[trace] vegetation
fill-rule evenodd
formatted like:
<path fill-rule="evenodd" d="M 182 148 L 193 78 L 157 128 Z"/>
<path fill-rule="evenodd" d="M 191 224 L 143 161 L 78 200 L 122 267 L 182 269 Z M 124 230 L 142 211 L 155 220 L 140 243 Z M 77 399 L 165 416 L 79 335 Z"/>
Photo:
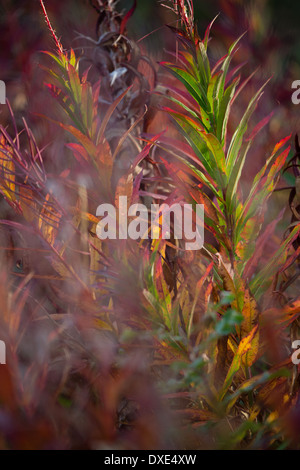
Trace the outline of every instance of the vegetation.
<path fill-rule="evenodd" d="M 217 17 L 203 34 L 197 30 L 192 0 L 164 1 L 178 22 L 170 26 L 176 47 L 159 65 L 127 33 L 127 23 L 134 13 L 134 7 L 125 14 L 118 12 L 114 1 L 92 2 L 98 17 L 96 37 L 79 34 L 80 48 L 64 49 L 64 38 L 58 39 L 41 0 L 40 5 L 56 50 L 44 52 L 41 65 L 49 94 L 38 121 L 46 124 L 48 143 L 56 142 L 59 158 L 49 151 L 43 129 L 34 121 L 16 118 L 9 101 L 10 123 L 0 126 L 1 274 L 0 338 L 7 344 L 7 365 L 0 365 L 0 449 L 298 449 L 299 382 L 297 365 L 292 364 L 292 340 L 297 340 L 300 300 L 296 286 L 299 270 L 300 237 L 298 189 L 299 143 L 292 135 L 280 135 L 278 142 L 268 142 L 268 153 L 256 174 L 247 172 L 247 159 L 259 151 L 259 136 L 268 128 L 272 113 L 257 119 L 257 104 L 264 101 L 263 92 L 270 86 L 269 78 L 253 91 L 254 72 L 245 77 L 241 63 L 233 67 L 232 62 L 244 37 L 236 38 L 225 55 L 217 60 L 210 49 Z M 96 208 L 103 203 L 118 205 L 119 196 L 126 196 L 131 203 L 185 202 L 205 205 L 205 246 L 199 251 L 186 251 L 172 235 L 170 239 L 100 240 L 96 234 Z M 283 179 L 289 174 L 290 200 L 284 190 L 285 203 L 274 212 L 274 192 L 287 186 Z M 292 213 L 290 224 L 282 225 L 283 209 L 289 205 Z"/>

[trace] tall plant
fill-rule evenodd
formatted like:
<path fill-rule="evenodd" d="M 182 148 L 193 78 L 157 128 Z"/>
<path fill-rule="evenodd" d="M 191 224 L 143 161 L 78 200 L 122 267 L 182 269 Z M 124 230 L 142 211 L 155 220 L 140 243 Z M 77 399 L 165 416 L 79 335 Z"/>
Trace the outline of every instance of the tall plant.
<path fill-rule="evenodd" d="M 201 411 L 239 415 L 241 424 L 233 438 L 235 444 L 241 441 L 250 430 L 259 429 L 259 412 L 266 418 L 266 404 L 276 384 L 285 384 L 276 406 L 284 411 L 293 402 L 288 379 L 281 376 L 288 374 L 287 369 L 279 372 L 280 363 L 268 368 L 265 359 L 269 348 L 281 349 L 282 344 L 271 344 L 265 339 L 269 336 L 283 341 L 285 328 L 299 316 L 299 299 L 283 308 L 269 310 L 265 308 L 276 305 L 272 291 L 275 287 L 277 274 L 296 258 L 290 248 L 299 235 L 299 223 L 293 226 L 288 235 L 262 266 L 260 260 L 269 237 L 275 230 L 277 220 L 265 227 L 263 223 L 268 201 L 277 185 L 290 153 L 289 136 L 277 143 L 253 180 L 248 194 L 243 195 L 243 170 L 249 149 L 254 145 L 257 134 L 268 122 L 270 117 L 263 119 L 248 133 L 249 122 L 268 82 L 259 89 L 250 100 L 233 132 L 229 130 L 230 117 L 239 94 L 247 87 L 252 75 L 241 82 L 240 67 L 231 70 L 230 65 L 241 38 L 237 39 L 224 56 L 212 67 L 208 54 L 209 37 L 213 22 L 209 25 L 202 40 L 194 23 L 192 2 L 175 1 L 170 6 L 179 17 L 183 29 L 171 28 L 181 47 L 174 62 L 161 63 L 176 79 L 180 85 L 167 87 L 167 93 L 161 93 L 170 103 L 163 108 L 173 119 L 188 144 L 166 138 L 161 140 L 161 147 L 170 149 L 172 161 L 162 161 L 176 187 L 193 203 L 204 204 L 206 229 L 211 232 L 217 244 L 205 244 L 202 254 L 210 257 L 210 266 L 200 257 L 193 259 L 192 273 L 182 261 L 179 270 L 186 280 L 177 275 L 177 288 L 168 308 L 170 316 L 180 310 L 179 320 L 182 336 L 177 342 L 185 352 L 181 358 L 191 364 L 180 371 L 190 380 L 191 396 L 194 384 L 199 386 L 198 405 L 192 406 L 198 410 L 200 422 Z M 270 318 L 271 311 L 276 317 L 278 329 L 275 334 Z M 190 348 L 197 352 L 194 365 L 188 360 Z M 208 318 L 214 318 L 213 327 L 205 334 Z M 200 315 L 194 315 L 201 301 Z M 292 368 L 291 360 L 287 359 L 286 365 Z M 254 400 L 257 394 L 265 399 Z M 196 267 L 197 263 L 201 273 L 200 279 Z M 276 420 L 269 415 L 268 421 Z M 204 370 L 208 374 L 204 380 Z M 190 296 L 186 292 L 187 284 Z"/>

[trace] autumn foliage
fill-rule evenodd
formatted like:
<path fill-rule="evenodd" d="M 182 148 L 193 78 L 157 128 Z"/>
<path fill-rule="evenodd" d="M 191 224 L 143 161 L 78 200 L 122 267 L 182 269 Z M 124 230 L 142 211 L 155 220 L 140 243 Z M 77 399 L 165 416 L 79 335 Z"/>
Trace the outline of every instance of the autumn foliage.
<path fill-rule="evenodd" d="M 256 110 L 270 84 L 268 79 L 248 95 L 254 75 L 244 76 L 242 65 L 231 64 L 244 37 L 236 38 L 223 57 L 216 58 L 209 53 L 217 17 L 204 32 L 197 30 L 192 0 L 164 2 L 177 21 L 169 26 L 177 49 L 167 52 L 159 64 L 127 34 L 127 21 L 134 16 L 134 7 L 126 14 L 119 13 L 114 2 L 94 1 L 97 36 L 80 35 L 81 48 L 64 48 L 64 37 L 58 38 L 42 0 L 41 7 L 54 48 L 43 52 L 40 66 L 48 105 L 36 115 L 31 126 L 30 119 L 16 120 L 12 104 L 8 101 L 9 121 L 1 125 L 0 156 L 1 228 L 0 338 L 7 344 L 7 365 L 0 365 L 0 449 L 277 449 L 298 447 L 299 407 L 298 366 L 292 363 L 292 341 L 297 339 L 300 300 L 295 283 L 298 274 L 300 229 L 297 199 L 299 144 L 294 149 L 294 136 L 278 132 L 278 141 L 268 140 L 268 152 L 257 173 L 249 174 L 244 168 L 257 146 L 258 135 L 268 128 L 272 113 L 257 119 Z M 177 239 L 101 240 L 96 236 L 96 209 L 100 203 L 118 204 L 119 196 L 127 196 L 129 203 L 155 203 L 180 201 L 205 205 L 205 246 L 199 251 L 185 251 Z M 290 223 L 282 227 L 282 208 L 271 221 L 267 214 L 276 190 L 286 186 L 282 177 L 294 168 L 296 174 L 290 202 Z M 57 156 L 48 149 L 48 143 L 56 141 Z M 45 124 L 48 133 L 37 127 L 35 119 Z"/>

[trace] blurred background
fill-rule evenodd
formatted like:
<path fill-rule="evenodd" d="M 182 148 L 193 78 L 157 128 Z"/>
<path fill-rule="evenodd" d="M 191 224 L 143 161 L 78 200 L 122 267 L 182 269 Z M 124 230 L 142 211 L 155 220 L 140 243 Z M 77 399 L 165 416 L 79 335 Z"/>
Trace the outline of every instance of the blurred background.
<path fill-rule="evenodd" d="M 208 24 L 215 16 L 219 15 L 213 28 L 211 53 L 216 59 L 225 53 L 230 44 L 243 32 L 247 32 L 235 57 L 236 63 L 246 62 L 245 74 L 259 66 L 257 80 L 272 76 L 272 80 L 265 93 L 269 96 L 263 100 L 263 112 L 276 111 L 270 125 L 269 132 L 277 138 L 278 132 L 296 132 L 299 127 L 299 112 L 297 107 L 291 103 L 291 85 L 294 79 L 300 79 L 300 41 L 299 28 L 300 6 L 299 2 L 288 0 L 284 2 L 277 0 L 253 0 L 249 1 L 231 0 L 213 0 L 209 2 L 196 0 L 194 4 L 199 33 L 203 34 Z M 34 113 L 44 108 L 45 91 L 39 66 L 45 59 L 40 51 L 54 48 L 54 44 L 46 26 L 38 0 L 26 2 L 18 0 L 8 0 L 0 4 L 0 24 L 1 28 L 0 51 L 0 79 L 4 80 L 7 86 L 7 95 L 17 116 L 25 113 L 28 118 L 39 127 Z M 138 41 L 141 47 L 151 53 L 154 61 L 162 60 L 166 55 L 166 50 L 174 47 L 174 39 L 165 24 L 175 24 L 174 14 L 162 6 L 158 0 L 138 0 L 136 10 L 128 23 L 129 36 Z M 54 27 L 65 48 L 79 47 L 79 54 L 82 43 L 77 40 L 79 33 L 96 38 L 95 28 L 98 15 L 88 0 L 46 0 L 45 4 Z M 127 11 L 133 6 L 133 0 L 120 0 L 118 4 L 120 11 Z M 7 120 L 6 109 L 1 109 L 0 119 L 2 123 Z M 40 140 L 46 138 L 41 129 Z"/>
<path fill-rule="evenodd" d="M 216 54 L 224 52 L 230 43 L 243 32 L 248 31 L 242 42 L 243 46 L 236 58 L 238 62 L 242 59 L 248 62 L 250 68 L 260 65 L 265 76 L 273 75 L 271 87 L 274 102 L 292 109 L 291 102 L 291 83 L 293 79 L 300 79 L 300 40 L 299 29 L 300 3 L 295 1 L 263 0 L 240 1 L 236 0 L 212 0 L 208 2 L 197 0 L 194 2 L 196 19 L 200 35 L 204 33 L 205 29 L 210 21 L 219 14 L 213 30 Z M 15 110 L 27 109 L 27 89 L 35 83 L 38 65 L 41 59 L 40 51 L 54 46 L 44 21 L 38 0 L 27 2 L 16 0 L 8 0 L 0 4 L 1 46 L 0 51 L 0 78 L 6 82 L 8 89 L 8 96 L 11 100 Z M 165 50 L 169 44 L 172 48 L 173 38 L 164 24 L 174 24 L 174 15 L 160 4 L 159 0 L 138 0 L 136 11 L 128 23 L 129 35 L 137 41 L 147 35 L 139 44 L 148 49 L 158 61 L 164 57 L 163 43 Z M 45 4 L 54 26 L 65 48 L 78 45 L 75 39 L 79 33 L 89 35 L 95 38 L 95 27 L 98 13 L 90 6 L 89 0 L 46 0 Z M 128 11 L 132 6 L 134 0 L 119 0 L 119 10 Z M 298 123 L 295 110 L 295 125 Z"/>
<path fill-rule="evenodd" d="M 219 14 L 213 30 L 213 38 L 219 40 L 218 46 L 221 53 L 240 34 L 247 31 L 243 44 L 243 59 L 248 61 L 252 67 L 258 65 L 262 66 L 266 75 L 271 73 L 273 77 L 274 99 L 285 105 L 290 101 L 290 87 L 292 78 L 300 78 L 300 41 L 299 28 L 300 6 L 299 2 L 288 0 L 284 2 L 277 0 L 212 0 L 208 2 L 197 0 L 194 3 L 196 19 L 200 35 L 203 34 L 209 22 Z M 14 97 L 16 108 L 25 107 L 26 97 L 18 96 L 13 87 L 30 86 L 36 72 L 36 66 L 40 59 L 39 51 L 55 47 L 45 25 L 38 0 L 27 2 L 19 0 L 8 0 L 0 4 L 1 45 L 0 54 L 0 71 L 1 79 L 7 82 L 9 95 Z M 159 0 L 138 0 L 136 11 L 128 23 L 129 34 L 137 41 L 148 35 L 141 43 L 159 60 L 163 55 L 162 44 L 172 43 L 172 38 L 164 24 L 174 24 L 174 15 L 160 4 Z M 73 46 L 78 33 L 95 36 L 95 27 L 98 13 L 90 6 L 89 0 L 64 0 L 46 0 L 45 5 L 58 35 L 66 48 Z M 134 0 L 120 0 L 118 4 L 120 11 L 128 11 L 132 6 Z"/>

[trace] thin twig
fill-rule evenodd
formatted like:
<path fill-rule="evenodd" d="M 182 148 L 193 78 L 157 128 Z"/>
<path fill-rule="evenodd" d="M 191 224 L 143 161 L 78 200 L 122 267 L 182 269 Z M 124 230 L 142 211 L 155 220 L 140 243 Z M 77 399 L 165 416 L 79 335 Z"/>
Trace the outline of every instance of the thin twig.
<path fill-rule="evenodd" d="M 46 22 L 51 33 L 53 37 L 55 42 L 58 49 L 62 54 L 64 53 L 63 48 L 52 26 L 47 13 L 43 0 L 40 0 L 40 2 L 43 12 Z"/>

